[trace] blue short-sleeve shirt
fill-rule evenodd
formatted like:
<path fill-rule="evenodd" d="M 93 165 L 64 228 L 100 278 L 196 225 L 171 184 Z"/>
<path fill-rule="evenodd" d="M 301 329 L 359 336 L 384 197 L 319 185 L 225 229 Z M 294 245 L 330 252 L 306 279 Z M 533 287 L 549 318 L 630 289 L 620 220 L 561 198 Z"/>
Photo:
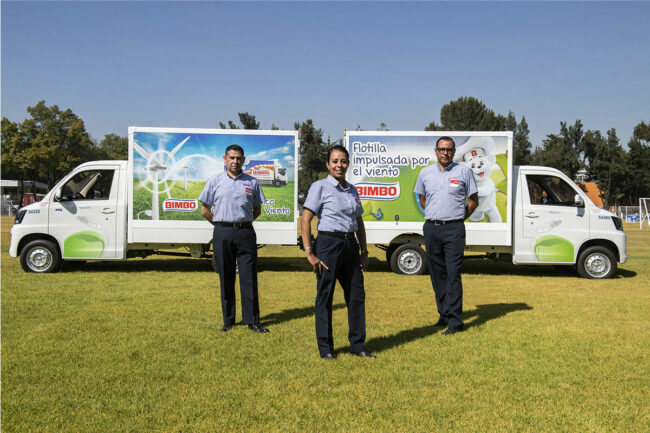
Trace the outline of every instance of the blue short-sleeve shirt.
<path fill-rule="evenodd" d="M 319 219 L 318 226 L 318 231 L 349 232 L 358 230 L 357 218 L 363 214 L 363 208 L 360 201 L 358 193 L 355 187 L 346 181 L 344 187 L 332 176 L 330 175 L 325 179 L 320 180 L 313 183 L 310 188 L 305 202 L 304 207 L 315 213 Z"/>
<path fill-rule="evenodd" d="M 224 171 L 209 178 L 198 200 L 212 208 L 214 222 L 253 222 L 253 208 L 260 205 L 266 201 L 263 192 L 257 179 L 247 174 L 243 173 L 234 178 Z"/>
<path fill-rule="evenodd" d="M 437 163 L 426 167 L 421 170 L 416 181 L 414 192 L 418 194 L 424 194 L 426 198 L 425 219 L 438 220 L 450 220 L 463 219 L 465 214 L 465 199 L 478 191 L 472 170 L 465 166 L 452 162 L 442 171 Z"/>

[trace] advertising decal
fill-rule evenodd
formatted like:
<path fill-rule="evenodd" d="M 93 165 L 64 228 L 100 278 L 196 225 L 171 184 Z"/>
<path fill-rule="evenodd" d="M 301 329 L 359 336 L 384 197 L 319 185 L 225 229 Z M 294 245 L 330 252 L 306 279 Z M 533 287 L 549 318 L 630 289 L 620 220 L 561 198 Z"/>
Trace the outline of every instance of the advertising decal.
<path fill-rule="evenodd" d="M 347 143 L 350 154 L 350 165 L 348 171 L 348 181 L 357 188 L 364 210 L 363 219 L 367 221 L 391 221 L 420 222 L 424 221 L 424 212 L 414 191 L 414 187 L 421 168 L 437 163 L 434 149 L 439 136 L 431 135 L 400 135 L 396 132 L 392 135 L 372 135 L 349 132 L 347 136 Z M 469 222 L 486 223 L 506 223 L 507 217 L 508 136 L 503 135 L 485 136 L 451 135 L 457 146 L 453 161 L 471 168 L 479 191 L 479 207 L 472 216 Z"/>
<path fill-rule="evenodd" d="M 203 221 L 201 214 L 201 203 L 197 200 L 209 177 L 224 171 L 224 152 L 229 145 L 237 144 L 244 149 L 246 158 L 243 171 L 258 179 L 267 201 L 262 205 L 262 215 L 255 221 L 293 222 L 294 216 L 295 160 L 295 135 L 280 135 L 221 133 L 144 132 L 140 131 L 133 134 L 133 203 L 132 220 L 190 220 Z"/>

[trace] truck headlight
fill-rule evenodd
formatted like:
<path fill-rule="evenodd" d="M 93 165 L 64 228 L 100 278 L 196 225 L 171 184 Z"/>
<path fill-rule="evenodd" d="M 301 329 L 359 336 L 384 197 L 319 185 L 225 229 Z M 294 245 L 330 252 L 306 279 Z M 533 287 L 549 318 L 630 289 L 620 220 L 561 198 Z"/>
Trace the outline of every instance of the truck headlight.
<path fill-rule="evenodd" d="M 612 216 L 612 218 L 611 218 L 614 224 L 616 229 L 620 231 L 624 231 L 623 228 L 622 220 L 618 217 Z"/>
<path fill-rule="evenodd" d="M 15 218 L 14 224 L 20 224 L 22 221 L 26 213 L 26 210 L 19 210 L 16 215 Z"/>

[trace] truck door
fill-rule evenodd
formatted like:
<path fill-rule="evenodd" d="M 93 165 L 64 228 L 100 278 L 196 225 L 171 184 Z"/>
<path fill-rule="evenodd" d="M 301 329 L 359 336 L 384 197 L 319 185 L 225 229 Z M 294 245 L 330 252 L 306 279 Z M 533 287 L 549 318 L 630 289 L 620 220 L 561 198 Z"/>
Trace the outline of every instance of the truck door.
<path fill-rule="evenodd" d="M 118 206 L 119 178 L 120 171 L 117 166 L 99 166 L 83 169 L 77 172 L 65 182 L 61 188 L 52 196 L 49 208 L 49 233 L 57 239 L 62 250 L 63 259 L 110 259 L 121 258 L 121 251 L 123 247 L 120 237 L 116 236 L 116 227 L 119 218 L 123 218 L 123 207 Z M 118 249 L 120 254 L 118 258 Z"/>
<path fill-rule="evenodd" d="M 558 176 L 550 174 L 524 174 L 522 186 L 523 205 L 521 218 L 523 239 L 516 240 L 516 253 L 514 259 L 516 263 L 575 263 L 577 249 L 589 236 L 589 217 L 585 210 L 584 197 L 582 203 L 576 203 L 576 195 L 582 197 L 573 184 Z"/>

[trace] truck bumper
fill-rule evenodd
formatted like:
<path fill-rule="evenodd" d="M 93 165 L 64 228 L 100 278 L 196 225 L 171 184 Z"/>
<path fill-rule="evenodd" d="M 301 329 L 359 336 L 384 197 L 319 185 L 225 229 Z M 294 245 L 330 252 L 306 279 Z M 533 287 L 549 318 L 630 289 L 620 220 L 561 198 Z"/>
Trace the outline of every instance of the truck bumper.
<path fill-rule="evenodd" d="M 18 228 L 19 227 L 14 225 L 11 229 L 10 232 L 11 236 L 11 240 L 9 250 L 9 255 L 12 257 L 17 257 L 18 255 L 18 247 L 19 241 L 22 236 L 20 236 L 18 232 L 19 232 Z"/>

